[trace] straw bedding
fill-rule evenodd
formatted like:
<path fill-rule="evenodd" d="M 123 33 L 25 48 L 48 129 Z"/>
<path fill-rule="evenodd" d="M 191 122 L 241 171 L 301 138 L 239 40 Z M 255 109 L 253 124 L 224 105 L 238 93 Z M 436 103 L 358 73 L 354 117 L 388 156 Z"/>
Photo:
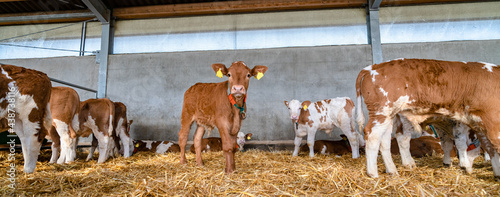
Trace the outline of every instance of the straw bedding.
<path fill-rule="evenodd" d="M 384 173 L 385 168 L 380 157 L 379 166 L 380 179 L 373 179 L 366 176 L 366 159 L 363 154 L 360 159 L 352 159 L 350 154 L 341 157 L 317 155 L 310 159 L 305 153 L 293 158 L 290 151 L 278 151 L 272 152 L 256 150 L 235 153 L 237 172 L 228 175 L 224 173 L 224 159 L 221 152 L 203 153 L 204 167 L 197 167 L 194 160 L 195 154 L 187 153 L 188 165 L 180 165 L 178 152 L 161 155 L 151 153 L 138 153 L 127 159 L 114 157 L 103 164 L 96 164 L 96 160 L 84 162 L 86 154 L 78 152 L 78 161 L 65 165 L 49 164 L 50 150 L 42 152 L 34 174 L 19 173 L 23 166 L 21 152 L 16 155 L 17 172 L 15 195 L 24 196 L 190 196 L 329 196 L 334 195 L 365 196 L 369 195 L 386 196 L 456 196 L 460 195 L 487 196 L 500 195 L 500 184 L 494 180 L 491 164 L 480 157 L 475 160 L 473 174 L 467 175 L 458 166 L 458 159 L 454 160 L 452 168 L 442 168 L 442 155 L 421 158 L 416 160 L 417 168 L 413 170 L 407 170 L 400 165 L 401 161 L 399 156 L 393 156 L 400 175 L 392 176 Z M 7 160 L 7 152 L 0 152 L 2 173 L 0 194 L 12 191 L 7 187 L 9 183 L 4 173 L 9 164 Z"/>

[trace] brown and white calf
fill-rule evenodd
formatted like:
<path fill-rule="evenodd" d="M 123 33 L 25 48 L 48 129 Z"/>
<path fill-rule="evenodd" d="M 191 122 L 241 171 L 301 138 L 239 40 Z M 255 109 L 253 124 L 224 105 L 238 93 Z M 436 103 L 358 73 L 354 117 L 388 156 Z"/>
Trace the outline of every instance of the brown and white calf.
<path fill-rule="evenodd" d="M 123 153 L 124 158 L 126 158 L 130 157 L 133 153 L 134 149 L 134 145 L 133 141 L 130 137 L 130 125 L 131 125 L 133 121 L 132 120 L 128 121 L 127 116 L 127 108 L 124 103 L 118 102 L 114 102 L 115 109 L 114 122 L 113 127 L 114 125 L 115 133 L 114 137 L 115 139 L 115 144 L 119 150 L 120 153 Z"/>
<path fill-rule="evenodd" d="M 198 83 L 192 86 L 185 92 L 181 120 L 181 128 L 179 132 L 179 144 L 181 149 L 180 156 L 180 163 L 186 163 L 185 150 L 190 129 L 194 121 L 198 125 L 194 137 L 194 145 L 196 152 L 196 161 L 197 165 L 202 166 L 203 164 L 201 156 L 201 146 L 202 138 L 206 130 L 210 130 L 217 126 L 221 137 L 223 150 L 225 158 L 225 173 L 231 173 L 235 170 L 234 155 L 234 151 L 236 147 L 236 137 L 240 129 L 242 120 L 245 118 L 246 108 L 246 99 L 250 77 L 254 76 L 259 79 L 269 69 L 265 66 L 256 66 L 250 70 L 243 61 L 233 62 L 229 68 L 222 64 L 212 64 L 212 68 L 221 79 L 223 75 L 228 76 L 228 81 L 217 83 Z"/>
<path fill-rule="evenodd" d="M 80 99 L 78 94 L 74 89 L 67 87 L 52 87 L 50 102 L 50 107 L 52 118 L 53 118 L 51 130 L 49 131 L 49 135 L 52 141 L 52 157 L 49 163 L 53 163 L 57 161 L 58 164 L 73 162 L 76 157 L 76 146 L 77 140 L 76 133 L 79 129 L 79 123 L 78 119 L 80 110 Z M 61 152 L 58 160 L 59 148 Z"/>
<path fill-rule="evenodd" d="M 40 152 L 41 144 L 47 134 L 50 128 L 52 120 L 50 112 L 49 101 L 51 93 L 51 84 L 50 80 L 46 74 L 35 70 L 10 65 L 0 64 L 1 73 L 0 76 L 0 113 L 1 131 L 9 131 L 11 134 L 15 132 L 21 141 L 24 160 L 24 167 L 23 171 L 27 173 L 33 173 L 36 167 L 37 159 Z"/>
<path fill-rule="evenodd" d="M 148 152 L 153 152 L 159 154 L 163 154 L 169 152 L 177 152 L 181 151 L 179 145 L 169 141 L 154 141 L 140 140 L 136 140 L 134 143 L 135 149 L 132 151 L 137 152 L 143 152 L 141 151 Z"/>
<path fill-rule="evenodd" d="M 332 154 L 337 155 L 343 155 L 352 153 L 352 150 L 348 140 L 345 135 L 341 135 L 342 139 L 342 140 L 337 141 L 323 140 L 319 140 L 315 141 L 314 146 L 314 153 L 320 153 L 318 154 L 328 155 Z M 306 144 L 300 147 L 300 152 L 308 152 L 310 151 L 309 146 Z"/>
<path fill-rule="evenodd" d="M 114 132 L 113 130 L 114 135 L 112 135 L 113 141 L 114 143 L 110 145 L 112 147 L 111 156 L 122 155 L 126 158 L 130 157 L 133 153 L 134 149 L 134 145 L 133 141 L 130 137 L 130 126 L 133 122 L 133 120 L 127 121 L 127 108 L 123 103 L 119 102 L 113 102 L 115 107 L 115 111 L 113 124 Z M 92 159 L 93 154 L 99 143 L 97 139 L 94 134 L 92 141 L 92 143 L 87 160 Z"/>
<path fill-rule="evenodd" d="M 288 107 L 296 135 L 294 142 L 295 146 L 293 156 L 297 156 L 298 154 L 300 145 L 303 137 L 307 135 L 307 144 L 309 147 L 309 156 L 314 158 L 314 152 L 315 136 L 317 131 L 320 130 L 330 133 L 335 127 L 340 128 L 349 141 L 352 151 L 352 158 L 359 158 L 359 150 L 360 146 L 364 146 L 364 139 L 356 129 L 353 116 L 355 108 L 352 100 L 346 97 L 340 97 L 314 102 L 316 103 L 311 103 L 311 101 L 305 101 L 301 104 L 298 100 L 285 101 L 285 105 Z"/>
<path fill-rule="evenodd" d="M 369 120 L 364 130 L 366 139 L 367 174 L 372 177 L 378 177 L 377 164 L 377 156 L 380 149 L 386 168 L 386 172 L 392 174 L 398 174 L 390 153 L 391 134 L 395 115 L 399 113 L 409 121 L 417 131 L 421 131 L 419 123 L 432 116 L 440 115 L 448 117 L 458 122 L 464 123 L 476 131 L 482 146 L 490 154 L 495 178 L 500 178 L 500 120 L 498 116 L 500 112 L 500 94 L 497 93 L 500 88 L 500 68 L 496 65 L 478 62 L 458 62 L 418 59 L 400 59 L 366 67 L 359 74 L 356 81 L 358 125 L 362 126 L 365 121 L 361 104 L 363 98 L 368 110 Z"/>
<path fill-rule="evenodd" d="M 201 142 L 201 152 L 213 151 L 214 152 L 222 151 L 222 142 L 221 138 L 215 137 L 211 137 L 207 138 L 203 138 Z M 195 147 L 193 144 L 190 148 L 190 150 L 192 153 L 196 153 Z"/>
<path fill-rule="evenodd" d="M 456 147 L 457 152 L 454 154 L 457 154 L 459 158 L 459 166 L 465 169 L 467 173 L 472 173 L 472 166 L 473 162 L 481 153 L 480 141 L 478 139 L 475 131 L 463 123 L 454 121 L 448 118 L 436 117 L 429 118 L 419 125 L 426 127 L 425 131 L 433 134 L 440 139 L 443 151 L 444 151 L 443 164 L 450 167 L 452 154 Z"/>
<path fill-rule="evenodd" d="M 201 150 L 202 152 L 211 151 L 222 151 L 222 143 L 221 138 L 217 137 L 211 137 L 207 138 L 203 138 L 201 144 Z M 241 151 L 245 150 L 244 149 L 244 145 L 246 141 L 251 139 L 252 134 L 250 133 L 245 135 L 243 132 L 238 132 L 237 139 L 237 148 Z M 190 151 L 195 154 L 195 149 L 194 145 L 190 147 Z"/>
<path fill-rule="evenodd" d="M 114 121 L 115 107 L 113 102 L 106 98 L 99 99 L 89 99 L 80 103 L 80 109 L 79 119 L 80 125 L 80 130 L 76 135 L 86 137 L 92 133 L 98 142 L 99 156 L 97 163 L 102 163 L 106 161 L 113 152 L 114 146 L 114 138 L 113 140 L 114 130 L 113 123 Z M 91 150 L 87 158 L 87 161 L 91 159 L 93 155 L 95 148 L 91 148 Z"/>
<path fill-rule="evenodd" d="M 441 146 L 440 140 L 432 136 L 421 136 L 423 137 L 415 138 L 410 140 L 410 152 L 412 157 L 420 158 L 426 156 L 431 156 L 434 154 L 443 154 L 443 150 Z M 400 150 L 396 139 L 392 139 L 391 144 L 391 153 L 396 155 L 400 155 Z"/>
<path fill-rule="evenodd" d="M 238 132 L 237 139 L 237 143 L 239 151 L 243 152 L 244 150 L 244 146 L 246 142 L 246 141 L 250 140 L 253 134 L 252 133 L 248 133 L 246 134 L 242 132 Z"/>
<path fill-rule="evenodd" d="M 434 116 L 425 120 L 424 122 L 420 123 L 421 128 L 426 128 L 424 133 L 417 133 L 417 135 L 428 136 L 437 136 L 439 139 L 431 137 L 441 142 L 439 142 L 440 149 L 436 151 L 444 153 L 443 162 L 444 166 L 451 166 L 451 154 L 456 154 L 454 147 L 457 149 L 461 167 L 465 169 L 467 173 L 472 173 L 472 164 L 475 158 L 480 155 L 482 149 L 478 148 L 480 143 L 478 138 L 476 137 L 475 132 L 465 125 L 448 118 L 438 116 Z M 394 126 L 396 129 L 396 133 L 395 133 L 403 165 L 404 166 L 411 168 L 415 167 L 415 163 L 412 157 L 417 150 L 412 146 L 421 147 L 425 145 L 419 144 L 419 142 L 430 144 L 432 140 L 427 138 L 413 139 L 411 139 L 411 135 L 414 133 L 414 128 L 410 122 L 404 117 L 397 114 L 394 121 Z M 394 139 L 391 143 L 391 153 L 393 150 L 393 145 Z M 422 153 L 430 153 L 422 150 Z M 420 140 L 425 139 L 425 141 Z"/>

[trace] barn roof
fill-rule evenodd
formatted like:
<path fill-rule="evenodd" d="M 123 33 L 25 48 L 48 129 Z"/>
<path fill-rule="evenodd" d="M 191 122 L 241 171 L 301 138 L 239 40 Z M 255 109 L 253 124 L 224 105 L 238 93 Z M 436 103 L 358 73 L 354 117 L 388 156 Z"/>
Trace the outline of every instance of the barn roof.
<path fill-rule="evenodd" d="M 175 17 L 181 16 L 247 13 L 278 11 L 301 10 L 344 8 L 364 8 L 368 6 L 368 1 L 378 3 L 381 7 L 390 6 L 455 3 L 470 2 L 479 2 L 471 0 L 358 0 L 139 0 L 33 0 L 0 0 L 0 25 L 44 23 L 59 22 L 81 21 L 94 18 L 98 10 L 109 10 L 110 16 L 116 19 L 131 19 L 152 18 Z"/>

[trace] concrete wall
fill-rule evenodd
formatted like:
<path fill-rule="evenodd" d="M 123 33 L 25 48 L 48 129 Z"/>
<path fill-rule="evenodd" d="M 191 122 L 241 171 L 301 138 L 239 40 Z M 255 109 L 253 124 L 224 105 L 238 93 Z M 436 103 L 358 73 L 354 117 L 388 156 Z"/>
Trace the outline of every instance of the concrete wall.
<path fill-rule="evenodd" d="M 283 101 L 294 99 L 315 101 L 328 98 L 346 96 L 355 99 L 355 81 L 359 70 L 371 64 L 371 50 L 369 45 L 357 45 L 353 46 L 337 46 L 267 49 L 165 53 L 111 55 L 109 59 L 108 82 L 108 96 L 111 100 L 124 102 L 129 108 L 128 118 L 134 120 L 131 131 L 134 139 L 178 140 L 177 134 L 180 128 L 180 120 L 184 91 L 197 82 L 220 82 L 227 80 L 216 77 L 211 67 L 211 63 L 223 63 L 228 66 L 235 61 L 244 61 L 250 67 L 257 65 L 265 65 L 270 68 L 261 80 L 251 79 L 248 93 L 247 118 L 243 123 L 241 131 L 254 133 L 253 140 L 294 140 L 294 131 Z M 483 61 L 500 65 L 500 39 L 489 41 L 468 41 L 431 43 L 387 44 L 382 46 L 385 60 L 400 58 L 426 58 L 461 61 Z M 96 89 L 97 85 L 98 66 L 94 57 L 64 57 L 60 58 L 0 60 L 2 62 L 36 69 L 45 72 L 51 77 Z M 335 134 L 330 136 L 318 131 L 317 139 L 325 139 L 337 136 L 340 130 L 335 130 Z M 82 101 L 95 95 L 79 91 Z M 193 126 L 190 135 L 191 140 L 196 126 Z M 210 136 L 218 136 L 216 129 Z"/>

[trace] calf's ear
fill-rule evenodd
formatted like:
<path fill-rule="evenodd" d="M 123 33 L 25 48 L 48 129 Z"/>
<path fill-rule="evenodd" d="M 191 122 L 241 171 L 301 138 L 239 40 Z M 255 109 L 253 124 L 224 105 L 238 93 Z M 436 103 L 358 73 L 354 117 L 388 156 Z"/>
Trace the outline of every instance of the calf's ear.
<path fill-rule="evenodd" d="M 289 102 L 285 100 L 284 102 L 287 107 L 289 106 Z"/>
<path fill-rule="evenodd" d="M 250 140 L 252 136 L 252 133 L 247 133 L 249 134 L 246 134 L 245 138 L 246 140 Z"/>
<path fill-rule="evenodd" d="M 311 102 L 312 101 L 307 101 L 309 100 L 302 102 L 301 107 L 302 105 L 302 110 L 303 108 L 306 112 L 308 110 L 306 109 L 310 106 Z"/>
<path fill-rule="evenodd" d="M 215 72 L 216 72 L 216 76 L 219 76 L 217 77 L 222 78 L 224 74 L 225 76 L 227 73 L 227 69 L 225 65 L 220 63 L 214 63 L 216 64 L 212 64 L 212 67 Z"/>
<path fill-rule="evenodd" d="M 258 65 L 254 67 L 251 71 L 251 75 L 254 76 L 255 76 L 256 79 L 260 80 L 260 78 L 262 78 L 264 74 L 268 69 L 268 67 L 262 65 Z"/>

